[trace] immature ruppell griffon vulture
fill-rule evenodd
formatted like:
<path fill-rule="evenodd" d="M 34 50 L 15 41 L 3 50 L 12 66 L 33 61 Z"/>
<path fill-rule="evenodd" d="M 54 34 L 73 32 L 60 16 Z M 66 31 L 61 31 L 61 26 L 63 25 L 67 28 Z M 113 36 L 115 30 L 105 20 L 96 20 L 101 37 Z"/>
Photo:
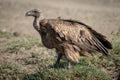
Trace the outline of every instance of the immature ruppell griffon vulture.
<path fill-rule="evenodd" d="M 61 57 L 64 55 L 68 61 L 68 68 L 70 68 L 70 63 L 71 61 L 75 62 L 79 62 L 80 55 L 81 56 L 86 56 L 92 52 L 95 51 L 102 53 L 105 55 L 108 55 L 108 49 L 112 49 L 112 47 L 111 43 L 107 40 L 105 36 L 97 32 L 85 24 L 74 20 L 60 19 L 62 18 L 54 19 L 40 19 L 40 14 L 39 10 L 35 9 L 31 10 L 26 13 L 26 16 L 33 16 L 34 18 L 33 25 L 36 30 L 41 36 L 42 42 L 44 46 L 50 49 L 55 48 L 56 50 L 57 55 L 57 59 L 55 65 L 55 66 L 59 64 Z"/>

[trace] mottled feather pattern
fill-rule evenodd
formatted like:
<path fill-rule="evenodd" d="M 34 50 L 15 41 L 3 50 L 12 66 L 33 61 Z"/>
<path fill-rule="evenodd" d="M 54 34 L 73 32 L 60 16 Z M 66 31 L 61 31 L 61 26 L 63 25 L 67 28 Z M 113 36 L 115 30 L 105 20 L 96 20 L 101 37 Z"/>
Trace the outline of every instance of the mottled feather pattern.
<path fill-rule="evenodd" d="M 101 40 L 105 40 L 104 39 L 108 42 L 102 34 L 96 32 L 96 31 L 84 24 L 79 22 L 70 20 L 56 19 L 45 19 L 41 21 L 40 24 L 42 26 L 41 29 L 42 31 L 42 27 L 47 29 L 44 30 L 46 30 L 46 34 L 49 34 L 49 36 L 46 35 L 46 39 L 43 39 L 47 41 L 46 47 L 50 48 L 49 47 L 50 44 L 53 47 L 51 48 L 55 48 L 61 51 L 61 53 L 65 53 L 64 54 L 67 58 L 68 59 L 72 61 L 78 62 L 79 58 L 81 54 L 84 55 L 85 53 L 89 54 L 89 52 L 93 51 L 97 51 L 105 54 L 106 55 L 108 54 L 108 50 L 107 49 L 102 42 L 99 41 L 99 38 L 101 38 Z"/>
<path fill-rule="evenodd" d="M 68 61 L 68 68 L 70 68 L 70 61 L 79 62 L 80 55 L 81 56 L 88 56 L 91 52 L 95 51 L 105 54 L 103 55 L 108 55 L 108 49 L 112 49 L 112 47 L 111 43 L 107 40 L 105 36 L 97 32 L 87 25 L 81 22 L 69 19 L 61 19 L 61 17 L 59 17 L 56 19 L 40 19 L 42 18 L 39 10 L 35 9 L 26 12 L 26 16 L 32 16 L 34 17 L 33 26 L 39 33 L 41 35 L 41 39 L 44 46 L 50 49 L 55 48 L 57 55 L 57 59 L 55 65 L 58 65 L 63 55 L 65 56 Z M 39 20 L 39 24 L 38 26 L 38 22 Z"/>

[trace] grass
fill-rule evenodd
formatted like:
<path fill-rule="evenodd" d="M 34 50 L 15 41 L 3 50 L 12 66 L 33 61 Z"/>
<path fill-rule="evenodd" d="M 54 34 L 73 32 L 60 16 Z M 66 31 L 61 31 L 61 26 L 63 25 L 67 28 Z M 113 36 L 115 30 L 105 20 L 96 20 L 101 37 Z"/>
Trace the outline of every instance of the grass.
<path fill-rule="evenodd" d="M 120 42 L 115 40 L 111 41 L 113 48 L 110 52 L 110 56 L 106 57 L 101 55 L 97 53 L 94 55 L 90 57 L 81 57 L 80 62 L 79 64 L 72 63 L 72 67 L 70 70 L 66 69 L 67 62 L 63 60 L 61 60 L 60 67 L 58 68 L 53 68 L 52 66 L 55 61 L 55 54 L 54 50 L 51 50 L 44 48 L 40 40 L 32 37 L 30 36 L 21 36 L 15 37 L 12 33 L 4 32 L 0 31 L 0 36 L 1 40 L 3 38 L 7 39 L 2 44 L 4 44 L 4 48 L 4 50 L 0 49 L 0 53 L 1 51 L 2 53 L 0 57 L 1 60 L 0 65 L 0 80 L 23 80 L 109 80 L 116 79 L 118 73 L 117 73 L 120 69 Z M 19 54 L 14 54 L 16 53 L 21 53 Z M 3 46 L 0 46 L 0 48 L 3 47 Z M 4 43 L 6 43 L 5 45 Z M 118 33 L 117 34 L 118 36 Z M 5 54 L 6 53 L 8 54 Z"/>
<path fill-rule="evenodd" d="M 17 40 L 14 40 L 6 45 L 6 51 L 10 51 L 8 52 L 13 53 L 17 52 L 22 48 L 29 49 L 36 45 L 37 46 L 41 46 L 42 45 L 40 40 L 38 39 L 33 39 L 35 38 L 28 36 L 24 36 L 26 37 L 22 37 L 15 39 Z"/>
<path fill-rule="evenodd" d="M 25 71 L 21 69 L 21 67 L 18 63 L 6 62 L 0 65 L 0 80 L 16 80 L 23 76 L 25 73 Z"/>
<path fill-rule="evenodd" d="M 26 76 L 22 79 L 25 80 L 111 80 L 111 78 L 107 75 L 101 71 L 97 69 L 94 67 L 93 67 L 86 65 L 82 64 L 78 65 L 79 64 L 75 65 L 74 64 L 73 68 L 72 68 L 69 70 L 61 68 L 58 69 L 54 68 L 48 68 L 50 67 L 42 69 L 41 69 L 37 71 L 37 72 L 33 74 L 25 75 Z"/>
<path fill-rule="evenodd" d="M 0 29 L 0 38 L 9 38 L 13 36 L 11 33 L 5 31 L 1 31 Z"/>

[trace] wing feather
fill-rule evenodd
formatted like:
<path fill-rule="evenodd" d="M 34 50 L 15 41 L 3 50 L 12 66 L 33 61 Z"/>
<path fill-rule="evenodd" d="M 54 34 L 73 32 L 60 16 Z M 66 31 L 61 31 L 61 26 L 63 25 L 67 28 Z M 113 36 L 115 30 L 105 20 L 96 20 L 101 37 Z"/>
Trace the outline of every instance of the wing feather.
<path fill-rule="evenodd" d="M 101 40 L 105 40 L 103 38 L 106 38 L 102 35 L 99 34 L 101 33 L 97 33 L 97 32 L 90 28 L 85 25 L 81 24 L 77 22 L 73 22 L 75 23 L 68 21 L 60 20 L 58 21 L 49 21 L 50 26 L 51 25 L 50 29 L 51 27 L 51 31 L 52 29 L 55 35 L 56 34 L 55 38 L 59 40 L 60 40 L 60 43 L 62 40 L 62 43 L 66 42 L 77 46 L 81 49 L 83 50 L 90 51 L 97 51 L 105 54 L 106 55 L 108 54 L 108 50 L 107 49 L 104 45 L 105 44 L 102 44 L 98 38 L 98 34 L 100 35 L 99 38 L 102 38 Z M 95 35 L 96 33 L 97 35 L 97 36 Z"/>

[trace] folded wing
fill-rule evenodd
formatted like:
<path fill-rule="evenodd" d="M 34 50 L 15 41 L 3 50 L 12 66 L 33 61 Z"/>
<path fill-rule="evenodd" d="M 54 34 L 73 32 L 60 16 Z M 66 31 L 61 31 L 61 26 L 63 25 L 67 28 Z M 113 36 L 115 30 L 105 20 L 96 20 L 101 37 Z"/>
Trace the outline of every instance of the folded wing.
<path fill-rule="evenodd" d="M 111 43 L 107 40 L 104 38 L 106 37 L 101 34 L 97 32 L 88 26 L 80 22 L 71 20 L 63 20 L 61 19 L 55 22 L 56 21 L 49 21 L 50 27 L 49 29 L 53 31 L 53 34 L 55 34 L 55 38 L 59 40 L 62 43 L 68 43 L 74 45 L 76 45 L 80 49 L 88 51 L 97 51 L 102 53 L 106 55 L 108 54 L 108 50 L 106 49 L 112 49 L 112 47 Z"/>

